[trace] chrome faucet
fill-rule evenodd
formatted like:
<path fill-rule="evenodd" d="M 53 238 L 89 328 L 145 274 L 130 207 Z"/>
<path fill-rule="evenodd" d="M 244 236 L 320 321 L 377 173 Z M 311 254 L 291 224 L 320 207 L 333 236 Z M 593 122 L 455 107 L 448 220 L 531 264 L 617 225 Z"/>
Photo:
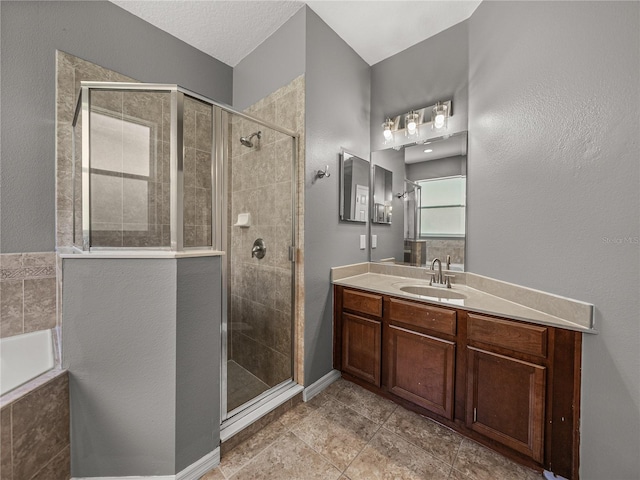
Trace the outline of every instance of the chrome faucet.
<path fill-rule="evenodd" d="M 443 280 L 442 273 L 442 264 L 440 259 L 436 258 L 433 259 L 431 266 L 431 270 L 435 272 L 435 265 L 437 261 L 438 267 L 438 272 L 437 277 L 433 272 L 431 279 L 430 284 L 436 283 L 437 284 L 441 284 L 443 283 L 442 278 Z"/>
<path fill-rule="evenodd" d="M 451 275 L 443 275 L 442 270 L 442 263 L 440 259 L 434 258 L 431 265 L 431 278 L 429 284 L 430 285 L 442 286 L 447 288 L 451 288 L 451 278 L 455 276 Z M 447 256 L 447 269 L 449 269 L 449 263 L 450 261 L 449 256 Z M 436 275 L 435 268 L 436 262 L 438 265 L 438 270 Z"/>

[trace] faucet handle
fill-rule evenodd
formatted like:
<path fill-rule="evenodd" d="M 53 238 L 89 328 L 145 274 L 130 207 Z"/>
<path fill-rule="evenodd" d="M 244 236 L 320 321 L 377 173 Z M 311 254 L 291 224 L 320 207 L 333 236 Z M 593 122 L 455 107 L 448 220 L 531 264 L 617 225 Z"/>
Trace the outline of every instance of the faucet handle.
<path fill-rule="evenodd" d="M 435 282 L 436 284 L 436 276 L 435 271 L 432 272 L 430 276 L 429 285 L 432 286 Z"/>
<path fill-rule="evenodd" d="M 455 276 L 455 275 L 444 274 L 446 286 L 446 288 L 452 288 L 451 285 L 451 279 L 456 277 Z"/>

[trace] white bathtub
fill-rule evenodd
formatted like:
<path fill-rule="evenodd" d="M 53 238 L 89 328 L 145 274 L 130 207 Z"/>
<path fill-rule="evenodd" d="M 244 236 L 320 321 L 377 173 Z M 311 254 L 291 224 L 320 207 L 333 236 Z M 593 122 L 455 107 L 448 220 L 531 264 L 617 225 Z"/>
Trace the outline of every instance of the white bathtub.
<path fill-rule="evenodd" d="M 44 330 L 0 339 L 0 396 L 4 395 L 9 392 L 46 372 L 53 369 L 55 363 L 54 352 L 54 336 L 52 330 Z"/>

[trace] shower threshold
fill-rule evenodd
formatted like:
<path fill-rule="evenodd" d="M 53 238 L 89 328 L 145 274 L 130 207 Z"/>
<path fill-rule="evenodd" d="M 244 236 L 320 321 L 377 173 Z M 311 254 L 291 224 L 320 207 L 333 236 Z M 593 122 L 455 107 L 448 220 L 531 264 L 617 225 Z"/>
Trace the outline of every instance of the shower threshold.
<path fill-rule="evenodd" d="M 266 415 L 298 394 L 303 391 L 303 387 L 290 379 L 275 386 L 255 399 L 251 404 L 244 405 L 230 412 L 228 418 L 222 422 L 220 432 L 220 438 L 223 443 L 253 423 Z"/>

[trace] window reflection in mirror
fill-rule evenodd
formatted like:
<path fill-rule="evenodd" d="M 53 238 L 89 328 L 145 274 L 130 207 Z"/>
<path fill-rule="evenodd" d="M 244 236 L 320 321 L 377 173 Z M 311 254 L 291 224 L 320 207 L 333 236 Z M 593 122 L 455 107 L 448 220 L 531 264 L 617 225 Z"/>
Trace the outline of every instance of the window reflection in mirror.
<path fill-rule="evenodd" d="M 403 175 L 405 181 L 392 194 L 393 222 L 400 222 L 404 228 L 384 230 L 372 228 L 372 235 L 376 235 L 376 248 L 371 249 L 371 261 L 384 261 L 428 267 L 434 258 L 438 258 L 444 263 L 451 256 L 451 270 L 464 270 L 465 257 L 467 132 L 460 132 L 419 145 L 408 145 L 402 151 L 384 150 L 372 153 L 372 163 L 375 169 L 378 164 L 389 165 L 391 160 L 396 162 L 394 173 Z"/>
<path fill-rule="evenodd" d="M 340 219 L 343 221 L 366 223 L 368 217 L 369 195 L 369 161 L 363 159 L 343 150 L 340 156 Z"/>

